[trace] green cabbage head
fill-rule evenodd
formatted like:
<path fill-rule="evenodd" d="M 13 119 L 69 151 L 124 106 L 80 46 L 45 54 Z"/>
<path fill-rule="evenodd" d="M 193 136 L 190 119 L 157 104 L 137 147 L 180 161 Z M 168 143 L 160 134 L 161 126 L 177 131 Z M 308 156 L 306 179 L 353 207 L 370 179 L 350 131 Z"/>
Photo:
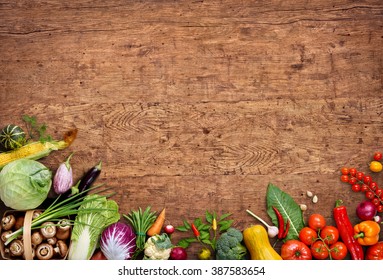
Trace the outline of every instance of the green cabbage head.
<path fill-rule="evenodd" d="M 0 197 L 6 206 L 16 210 L 26 210 L 33 209 L 39 206 L 47 197 L 52 184 L 52 172 L 43 164 L 34 160 L 26 159 L 18 159 L 4 166 L 0 173 Z"/>

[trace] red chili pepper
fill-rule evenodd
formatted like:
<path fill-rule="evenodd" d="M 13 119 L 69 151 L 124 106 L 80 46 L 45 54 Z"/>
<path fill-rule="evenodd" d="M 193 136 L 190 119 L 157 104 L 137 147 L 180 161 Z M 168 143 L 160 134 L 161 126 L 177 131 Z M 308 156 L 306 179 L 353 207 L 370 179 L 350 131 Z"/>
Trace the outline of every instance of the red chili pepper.
<path fill-rule="evenodd" d="M 282 239 L 284 234 L 284 219 L 282 215 L 279 211 L 274 205 L 273 207 L 272 207 L 277 217 L 278 221 L 278 227 L 279 229 L 277 238 L 280 239 Z"/>
<path fill-rule="evenodd" d="M 286 227 L 282 236 L 282 239 L 286 238 L 289 231 L 290 225 L 290 220 L 287 220 Z"/>
<path fill-rule="evenodd" d="M 191 224 L 191 227 L 193 232 L 195 236 L 195 237 L 199 238 L 200 234 L 200 233 L 197 228 L 194 224 Z"/>
<path fill-rule="evenodd" d="M 354 230 L 347 213 L 346 207 L 341 205 L 342 201 L 337 199 L 335 208 L 333 210 L 333 216 L 337 227 L 339 231 L 339 234 L 342 240 L 345 244 L 353 260 L 364 260 L 364 255 L 363 248 L 357 241 L 354 237 Z"/>

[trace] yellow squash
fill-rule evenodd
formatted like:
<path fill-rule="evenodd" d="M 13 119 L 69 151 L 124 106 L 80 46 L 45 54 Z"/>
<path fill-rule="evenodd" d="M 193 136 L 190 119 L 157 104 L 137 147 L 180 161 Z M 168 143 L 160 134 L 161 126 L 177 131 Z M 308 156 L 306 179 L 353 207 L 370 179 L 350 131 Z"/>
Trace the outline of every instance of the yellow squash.
<path fill-rule="evenodd" d="M 267 233 L 266 229 L 261 225 L 254 225 L 244 230 L 243 233 L 244 242 L 250 254 L 251 260 L 282 260 L 282 258 L 274 249 L 271 245 Z"/>

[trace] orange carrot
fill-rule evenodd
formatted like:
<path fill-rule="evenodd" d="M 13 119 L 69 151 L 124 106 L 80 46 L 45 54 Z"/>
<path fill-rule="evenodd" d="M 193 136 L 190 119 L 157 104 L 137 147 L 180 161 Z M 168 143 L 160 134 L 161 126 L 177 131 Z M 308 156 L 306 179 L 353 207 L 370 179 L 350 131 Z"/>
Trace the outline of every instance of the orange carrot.
<path fill-rule="evenodd" d="M 165 208 L 163 208 L 163 209 L 158 216 L 155 221 L 152 225 L 147 232 L 148 237 L 149 236 L 153 236 L 159 234 L 160 234 L 164 224 L 165 220 Z"/>

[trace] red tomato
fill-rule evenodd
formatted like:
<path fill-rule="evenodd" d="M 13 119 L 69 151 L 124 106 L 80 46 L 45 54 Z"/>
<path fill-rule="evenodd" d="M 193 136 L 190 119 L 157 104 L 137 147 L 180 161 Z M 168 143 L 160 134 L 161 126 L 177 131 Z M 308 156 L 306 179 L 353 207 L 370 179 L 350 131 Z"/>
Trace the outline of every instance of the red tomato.
<path fill-rule="evenodd" d="M 383 156 L 381 152 L 375 152 L 373 158 L 375 161 L 380 161 L 381 160 Z"/>
<path fill-rule="evenodd" d="M 339 232 L 337 228 L 333 226 L 327 225 L 329 226 L 325 226 L 320 232 L 320 236 L 327 245 L 331 245 L 337 242 L 339 238 Z"/>
<path fill-rule="evenodd" d="M 283 260 L 310 260 L 312 259 L 312 255 L 309 247 L 302 242 L 298 240 L 287 240 L 281 247 L 281 256 Z"/>
<path fill-rule="evenodd" d="M 326 221 L 324 217 L 320 214 L 312 214 L 309 218 L 308 223 L 309 227 L 317 231 L 321 229 L 326 226 Z"/>
<path fill-rule="evenodd" d="M 342 242 L 338 241 L 336 242 L 330 246 L 330 250 L 331 258 L 335 260 L 343 260 L 347 255 L 348 251 L 346 245 Z"/>
<path fill-rule="evenodd" d="M 311 249 L 312 257 L 319 260 L 323 260 L 328 258 L 329 256 L 329 249 L 326 244 L 322 241 L 321 240 L 317 240 L 311 245 Z"/>
<path fill-rule="evenodd" d="M 305 244 L 305 245 L 310 246 L 318 238 L 317 233 L 315 230 L 309 227 L 303 227 L 299 233 L 299 240 Z"/>
<path fill-rule="evenodd" d="M 381 241 L 377 243 L 368 247 L 366 252 L 366 256 L 365 259 L 368 260 L 383 260 L 383 241 Z"/>
<path fill-rule="evenodd" d="M 349 173 L 349 169 L 347 167 L 343 167 L 342 169 L 341 167 L 341 174 L 346 175 L 350 174 Z"/>

